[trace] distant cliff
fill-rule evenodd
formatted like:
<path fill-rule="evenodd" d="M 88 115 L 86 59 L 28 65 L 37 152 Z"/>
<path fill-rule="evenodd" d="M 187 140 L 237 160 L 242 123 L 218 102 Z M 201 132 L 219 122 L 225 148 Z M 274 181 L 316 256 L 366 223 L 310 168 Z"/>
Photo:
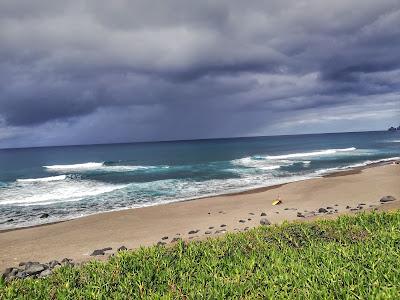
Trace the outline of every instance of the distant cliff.
<path fill-rule="evenodd" d="M 400 131 L 400 126 L 396 127 L 398 128 L 392 126 L 392 127 L 389 128 L 388 131 Z"/>

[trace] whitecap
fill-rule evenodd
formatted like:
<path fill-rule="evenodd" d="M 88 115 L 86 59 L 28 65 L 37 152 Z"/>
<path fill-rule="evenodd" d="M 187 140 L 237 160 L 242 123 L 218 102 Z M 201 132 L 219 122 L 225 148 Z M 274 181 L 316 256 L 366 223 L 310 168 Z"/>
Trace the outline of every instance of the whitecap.
<path fill-rule="evenodd" d="M 54 176 L 38 178 L 21 179 L 17 179 L 16 182 L 23 183 L 41 182 L 45 182 L 56 181 L 65 180 L 67 177 L 67 175 L 57 175 L 59 176 Z"/>

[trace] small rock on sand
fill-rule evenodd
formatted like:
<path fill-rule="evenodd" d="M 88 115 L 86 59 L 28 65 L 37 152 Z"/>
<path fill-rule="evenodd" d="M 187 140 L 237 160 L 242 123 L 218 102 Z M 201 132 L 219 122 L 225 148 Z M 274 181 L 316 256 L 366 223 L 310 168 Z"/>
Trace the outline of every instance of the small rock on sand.
<path fill-rule="evenodd" d="M 128 249 L 124 246 L 122 246 L 117 249 L 118 252 L 122 251 L 126 251 Z"/>
<path fill-rule="evenodd" d="M 207 229 L 214 229 L 214 226 L 211 226 Z"/>
<path fill-rule="evenodd" d="M 396 198 L 392 196 L 385 196 L 381 198 L 380 201 L 382 203 L 384 203 L 394 201 L 396 200 Z"/>
<path fill-rule="evenodd" d="M 226 227 L 227 225 L 226 224 L 222 224 L 222 225 L 219 226 L 221 227 Z"/>
<path fill-rule="evenodd" d="M 199 232 L 201 230 L 191 230 L 191 232 L 190 230 L 188 234 L 194 234 Z"/>
<path fill-rule="evenodd" d="M 263 225 L 268 226 L 266 225 L 271 225 L 270 221 L 268 219 L 264 218 L 263 218 L 260 220 L 260 224 Z"/>
<path fill-rule="evenodd" d="M 346 209 L 350 209 L 351 207 L 347 205 L 346 208 Z"/>
<path fill-rule="evenodd" d="M 206 231 L 205 234 L 208 234 L 206 235 L 213 233 L 210 231 Z"/>
<path fill-rule="evenodd" d="M 159 241 L 157 244 L 157 246 L 162 246 L 166 244 L 165 242 Z"/>
<path fill-rule="evenodd" d="M 101 249 L 97 249 L 93 251 L 90 255 L 91 256 L 96 256 L 105 255 L 105 252 Z"/>
<path fill-rule="evenodd" d="M 266 216 L 266 214 L 267 213 L 263 212 L 262 211 L 261 216 Z"/>
<path fill-rule="evenodd" d="M 174 237 L 171 241 L 171 243 L 177 242 L 182 239 L 178 237 Z"/>
<path fill-rule="evenodd" d="M 168 236 L 164 236 L 163 238 L 162 236 L 162 240 L 164 240 L 168 239 Z"/>
<path fill-rule="evenodd" d="M 327 209 L 323 208 L 319 208 L 318 211 L 320 213 L 327 213 L 328 212 Z"/>
<path fill-rule="evenodd" d="M 305 217 L 302 213 L 298 212 L 297 213 L 297 217 L 305 218 Z"/>
<path fill-rule="evenodd" d="M 238 223 L 245 223 L 246 221 L 242 219 L 238 221 L 240 222 Z"/>

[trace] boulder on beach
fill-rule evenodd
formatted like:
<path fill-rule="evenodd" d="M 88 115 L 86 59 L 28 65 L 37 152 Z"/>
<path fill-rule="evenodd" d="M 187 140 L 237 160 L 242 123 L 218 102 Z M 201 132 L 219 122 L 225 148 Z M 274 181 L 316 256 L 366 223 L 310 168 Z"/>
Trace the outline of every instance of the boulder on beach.
<path fill-rule="evenodd" d="M 328 212 L 327 209 L 323 208 L 319 208 L 318 211 L 320 213 L 327 213 Z"/>
<path fill-rule="evenodd" d="M 93 251 L 90 255 L 91 256 L 96 256 L 105 255 L 105 251 L 104 253 L 103 249 L 97 249 Z"/>
<path fill-rule="evenodd" d="M 390 196 L 385 196 L 380 199 L 380 202 L 384 203 L 394 201 L 397 199 L 395 197 L 388 195 Z"/>
<path fill-rule="evenodd" d="M 271 225 L 270 221 L 268 219 L 264 218 L 263 217 L 260 221 L 260 224 L 266 226 Z"/>

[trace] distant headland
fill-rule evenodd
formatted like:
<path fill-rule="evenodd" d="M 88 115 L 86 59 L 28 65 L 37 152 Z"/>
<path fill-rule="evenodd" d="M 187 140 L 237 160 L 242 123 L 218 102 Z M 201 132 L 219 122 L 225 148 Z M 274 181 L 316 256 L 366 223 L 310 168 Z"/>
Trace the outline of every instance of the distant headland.
<path fill-rule="evenodd" d="M 389 131 L 400 131 L 400 124 L 397 128 L 392 126 L 387 130 Z"/>

